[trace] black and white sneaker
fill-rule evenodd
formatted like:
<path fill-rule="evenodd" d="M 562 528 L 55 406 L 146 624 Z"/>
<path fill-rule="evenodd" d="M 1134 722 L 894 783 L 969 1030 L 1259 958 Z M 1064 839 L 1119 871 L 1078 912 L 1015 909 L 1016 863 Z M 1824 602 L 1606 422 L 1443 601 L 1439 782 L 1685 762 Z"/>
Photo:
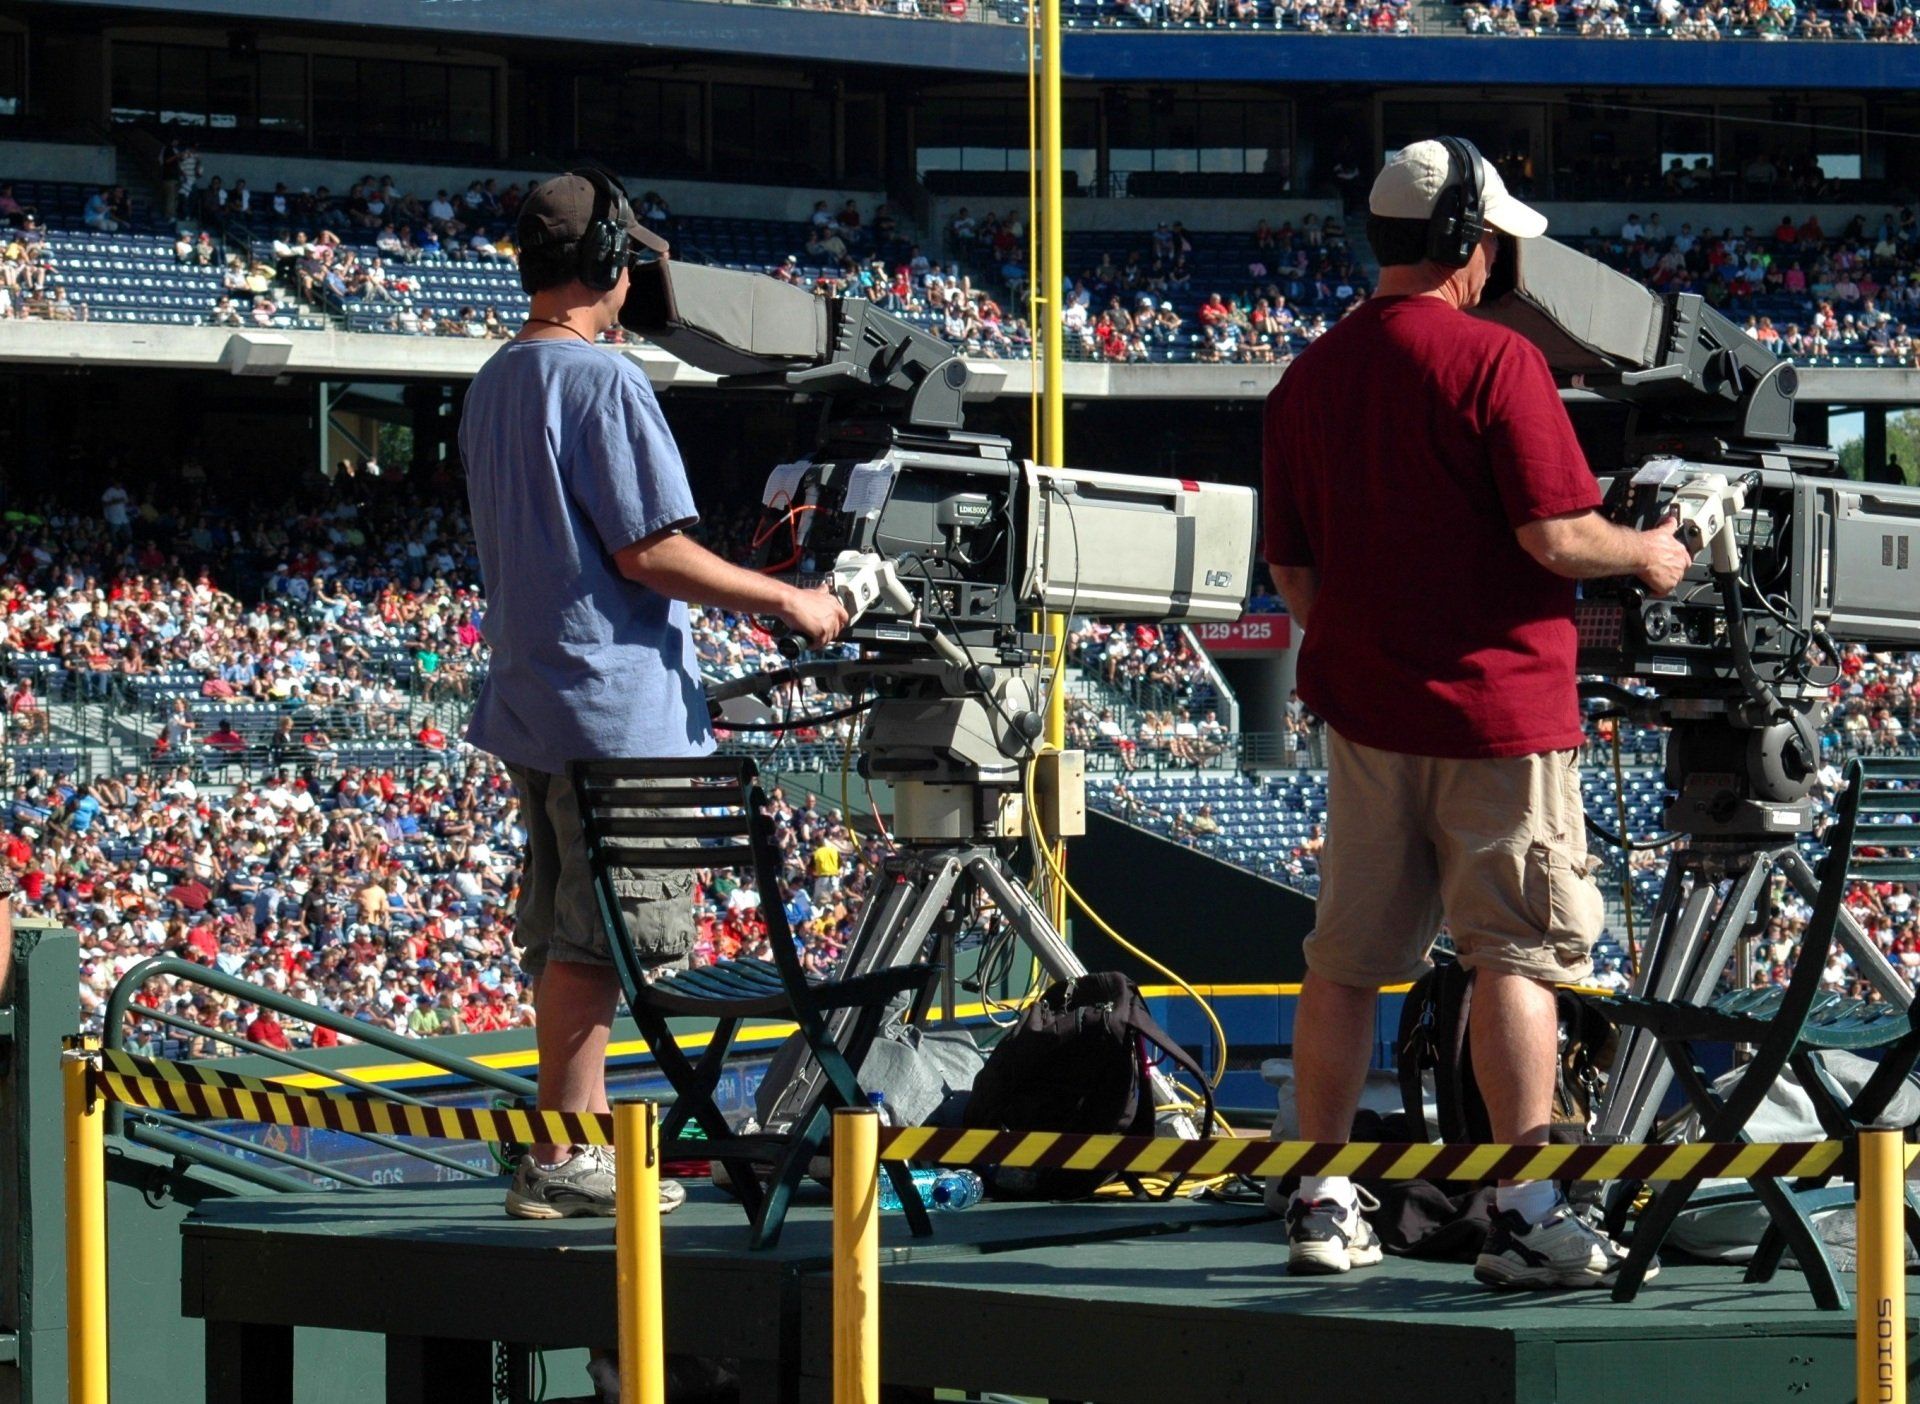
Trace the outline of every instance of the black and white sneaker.
<path fill-rule="evenodd" d="M 1289 1273 L 1296 1275 L 1335 1274 L 1382 1262 L 1383 1252 L 1380 1241 L 1360 1210 L 1379 1207 L 1369 1194 L 1356 1188 L 1357 1203 L 1350 1206 L 1331 1199 L 1308 1201 L 1295 1197 L 1286 1210 L 1289 1250 Z"/>
<path fill-rule="evenodd" d="M 1610 1286 L 1627 1259 L 1627 1251 L 1563 1202 L 1539 1222 L 1530 1223 L 1516 1211 L 1495 1211 L 1488 1240 L 1475 1265 L 1475 1278 L 1484 1284 L 1501 1289 L 1524 1290 Z M 1645 1274 L 1649 1281 L 1659 1273 L 1657 1258 Z"/>

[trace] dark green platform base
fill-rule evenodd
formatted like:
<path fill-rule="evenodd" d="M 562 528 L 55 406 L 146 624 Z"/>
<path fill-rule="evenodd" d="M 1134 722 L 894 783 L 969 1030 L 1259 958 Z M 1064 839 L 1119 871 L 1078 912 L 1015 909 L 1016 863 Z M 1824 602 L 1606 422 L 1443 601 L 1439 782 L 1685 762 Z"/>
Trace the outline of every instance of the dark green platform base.
<path fill-rule="evenodd" d="M 1463 1402 L 1543 1404 L 1711 1404 L 1771 1400 L 1816 1404 L 1854 1400 L 1851 1317 L 1815 1311 L 1792 1273 L 1768 1287 L 1743 1287 L 1737 1269 L 1670 1267 L 1631 1305 L 1614 1305 L 1599 1293 L 1512 1297 L 1479 1289 L 1465 1267 L 1395 1260 L 1345 1278 L 1289 1279 L 1279 1223 L 1247 1208 L 1117 1201 L 1075 1206 L 991 1205 L 936 1219 L 936 1237 L 915 1242 L 892 1216 L 883 1233 L 883 1376 L 888 1382 L 1120 1404 Z M 318 1326 L 386 1334 L 389 1400 L 486 1400 L 490 1341 L 566 1348 L 616 1339 L 611 1221 L 516 1223 L 500 1214 L 500 1188 L 483 1184 L 209 1202 L 184 1225 L 183 1311 L 208 1321 L 209 1401 L 272 1404 L 287 1398 L 292 1326 Z M 798 1207 L 777 1250 L 748 1254 L 744 1216 L 714 1192 L 699 1191 L 664 1224 L 666 1324 L 670 1350 L 739 1359 L 746 1400 L 809 1401 L 828 1397 L 830 1288 L 829 1221 L 823 1198 Z"/>

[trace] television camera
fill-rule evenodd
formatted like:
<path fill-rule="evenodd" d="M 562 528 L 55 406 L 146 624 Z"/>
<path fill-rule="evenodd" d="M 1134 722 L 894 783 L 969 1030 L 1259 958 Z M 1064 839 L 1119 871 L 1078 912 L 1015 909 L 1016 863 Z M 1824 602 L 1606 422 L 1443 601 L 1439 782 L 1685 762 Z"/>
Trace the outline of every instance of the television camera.
<path fill-rule="evenodd" d="M 947 343 L 862 299 L 820 297 L 763 276 L 663 261 L 636 267 L 621 322 L 682 359 L 740 386 L 772 386 L 818 397 L 823 411 L 817 446 L 807 458 L 773 468 L 763 493 L 757 566 L 804 585 L 827 582 L 846 608 L 861 659 L 812 662 L 742 683 L 749 692 L 812 676 L 839 692 L 875 697 L 862 746 L 861 774 L 894 784 L 899 838 L 941 842 L 1018 836 L 1023 767 L 1034 758 L 1043 728 L 1045 639 L 1033 632 L 1034 614 L 1047 611 L 1170 621 L 1235 620 L 1251 588 L 1256 505 L 1251 488 L 1038 465 L 1016 460 L 1007 439 L 964 430 L 964 402 L 972 372 Z"/>
<path fill-rule="evenodd" d="M 1710 997 L 1735 950 L 1765 927 L 1775 873 L 1812 901 L 1819 884 L 1797 841 L 1811 831 L 1827 688 L 1838 675 L 1838 641 L 1880 648 L 1920 648 L 1920 574 L 1913 569 L 1914 539 L 1920 532 L 1920 488 L 1853 481 L 1842 476 L 1832 449 L 1795 442 L 1799 373 L 1694 294 L 1659 294 L 1563 245 L 1535 239 L 1504 242 L 1479 314 L 1517 330 L 1538 346 L 1563 382 L 1613 520 L 1644 530 L 1670 519 L 1697 560 L 1669 599 L 1655 599 L 1631 578 L 1585 582 L 1577 608 L 1580 672 L 1601 678 L 1582 687 L 1621 720 L 1668 728 L 1666 836 L 1630 846 L 1647 848 L 1686 838 L 1669 863 L 1634 992 L 1699 1004 Z M 1600 1137 L 1643 1139 L 1672 1073 L 1642 1031 L 1626 1029 L 1596 1128 Z M 1858 966 L 1888 999 L 1904 1007 L 1912 994 L 1875 944 L 1846 913 L 1839 936 Z"/>
<path fill-rule="evenodd" d="M 814 678 L 864 712 L 859 773 L 893 785 L 895 850 L 888 856 L 843 962 L 849 976 L 917 959 L 930 943 L 950 943 L 990 907 L 999 931 L 1022 938 L 1055 980 L 1086 973 L 1046 913 L 1009 869 L 1006 851 L 1041 819 L 1050 839 L 1084 832 L 1084 778 L 1074 753 L 1040 755 L 1048 688 L 1060 686 L 1060 671 L 1032 620 L 1041 611 L 1174 621 L 1235 620 L 1250 590 L 1256 527 L 1252 489 L 1018 462 L 1007 439 L 963 428 L 970 368 L 945 342 L 862 299 L 819 296 L 763 276 L 664 261 L 635 266 L 621 323 L 728 385 L 773 387 L 817 398 L 822 411 L 817 444 L 809 457 L 774 468 L 763 492 L 757 566 L 803 585 L 826 582 L 846 609 L 859 658 L 797 659 L 789 667 L 709 689 L 717 706 Z M 814 1068 L 783 1092 L 769 1125 L 804 1107 Z M 1183 1100 L 1156 1070 L 1155 1101 L 1164 1107 Z M 1169 1119 L 1175 1134 L 1197 1134 L 1183 1114 Z"/>

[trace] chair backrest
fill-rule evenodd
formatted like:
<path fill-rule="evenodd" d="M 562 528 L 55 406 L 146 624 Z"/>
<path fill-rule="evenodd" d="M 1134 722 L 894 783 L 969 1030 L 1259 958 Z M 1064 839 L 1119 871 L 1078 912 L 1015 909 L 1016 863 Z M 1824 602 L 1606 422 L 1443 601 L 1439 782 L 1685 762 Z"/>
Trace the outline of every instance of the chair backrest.
<path fill-rule="evenodd" d="M 1865 776 L 1855 761 L 1846 768 L 1844 788 L 1836 800 L 1836 818 L 1827 835 L 1828 851 L 1818 866 L 1820 886 L 1813 910 L 1802 935 L 1794 966 L 1773 1021 L 1789 1034 L 1778 1050 L 1782 1061 L 1821 992 L 1828 954 L 1851 880 L 1850 868 Z M 1777 1067 L 1767 1075 L 1768 1082 L 1778 1071 Z M 1757 1054 L 1756 1062 L 1768 1061 Z"/>
<path fill-rule="evenodd" d="M 1863 786 L 1855 804 L 1861 821 L 1851 830 L 1848 842 L 1851 878 L 1860 881 L 1920 882 L 1920 758 L 1870 757 L 1854 759 L 1846 768 L 1850 782 L 1857 773 Z"/>
<path fill-rule="evenodd" d="M 596 897 L 610 936 L 615 962 L 631 989 L 644 978 L 615 884 L 616 873 L 633 870 L 738 868 L 756 883 L 776 963 L 791 986 L 803 978 L 778 893 L 779 854 L 753 760 L 735 755 L 669 759 L 606 759 L 573 762 L 568 775 L 575 790 Z"/>

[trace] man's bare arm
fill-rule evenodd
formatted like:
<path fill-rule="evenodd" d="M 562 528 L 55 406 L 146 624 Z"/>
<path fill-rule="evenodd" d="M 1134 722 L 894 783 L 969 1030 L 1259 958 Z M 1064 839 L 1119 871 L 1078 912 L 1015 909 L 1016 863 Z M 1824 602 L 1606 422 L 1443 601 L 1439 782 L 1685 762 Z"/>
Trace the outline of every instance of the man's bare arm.
<path fill-rule="evenodd" d="M 1286 605 L 1288 613 L 1302 628 L 1306 627 L 1309 613 L 1316 599 L 1319 585 L 1319 575 L 1316 567 L 1287 566 L 1269 563 L 1269 571 L 1276 588 Z"/>
<path fill-rule="evenodd" d="M 733 565 L 678 531 L 669 529 L 635 543 L 614 554 L 615 565 L 623 576 L 674 599 L 750 613 L 775 615 L 817 646 L 839 635 L 847 626 L 846 612 L 831 594 L 823 590 L 803 590 L 767 575 Z"/>
<path fill-rule="evenodd" d="M 1656 595 L 1665 596 L 1678 584 L 1693 559 L 1690 550 L 1677 539 L 1670 521 L 1643 531 L 1609 522 L 1597 509 L 1528 522 L 1515 530 L 1521 546 L 1542 566 L 1560 576 L 1580 580 L 1627 574 L 1641 579 Z"/>

